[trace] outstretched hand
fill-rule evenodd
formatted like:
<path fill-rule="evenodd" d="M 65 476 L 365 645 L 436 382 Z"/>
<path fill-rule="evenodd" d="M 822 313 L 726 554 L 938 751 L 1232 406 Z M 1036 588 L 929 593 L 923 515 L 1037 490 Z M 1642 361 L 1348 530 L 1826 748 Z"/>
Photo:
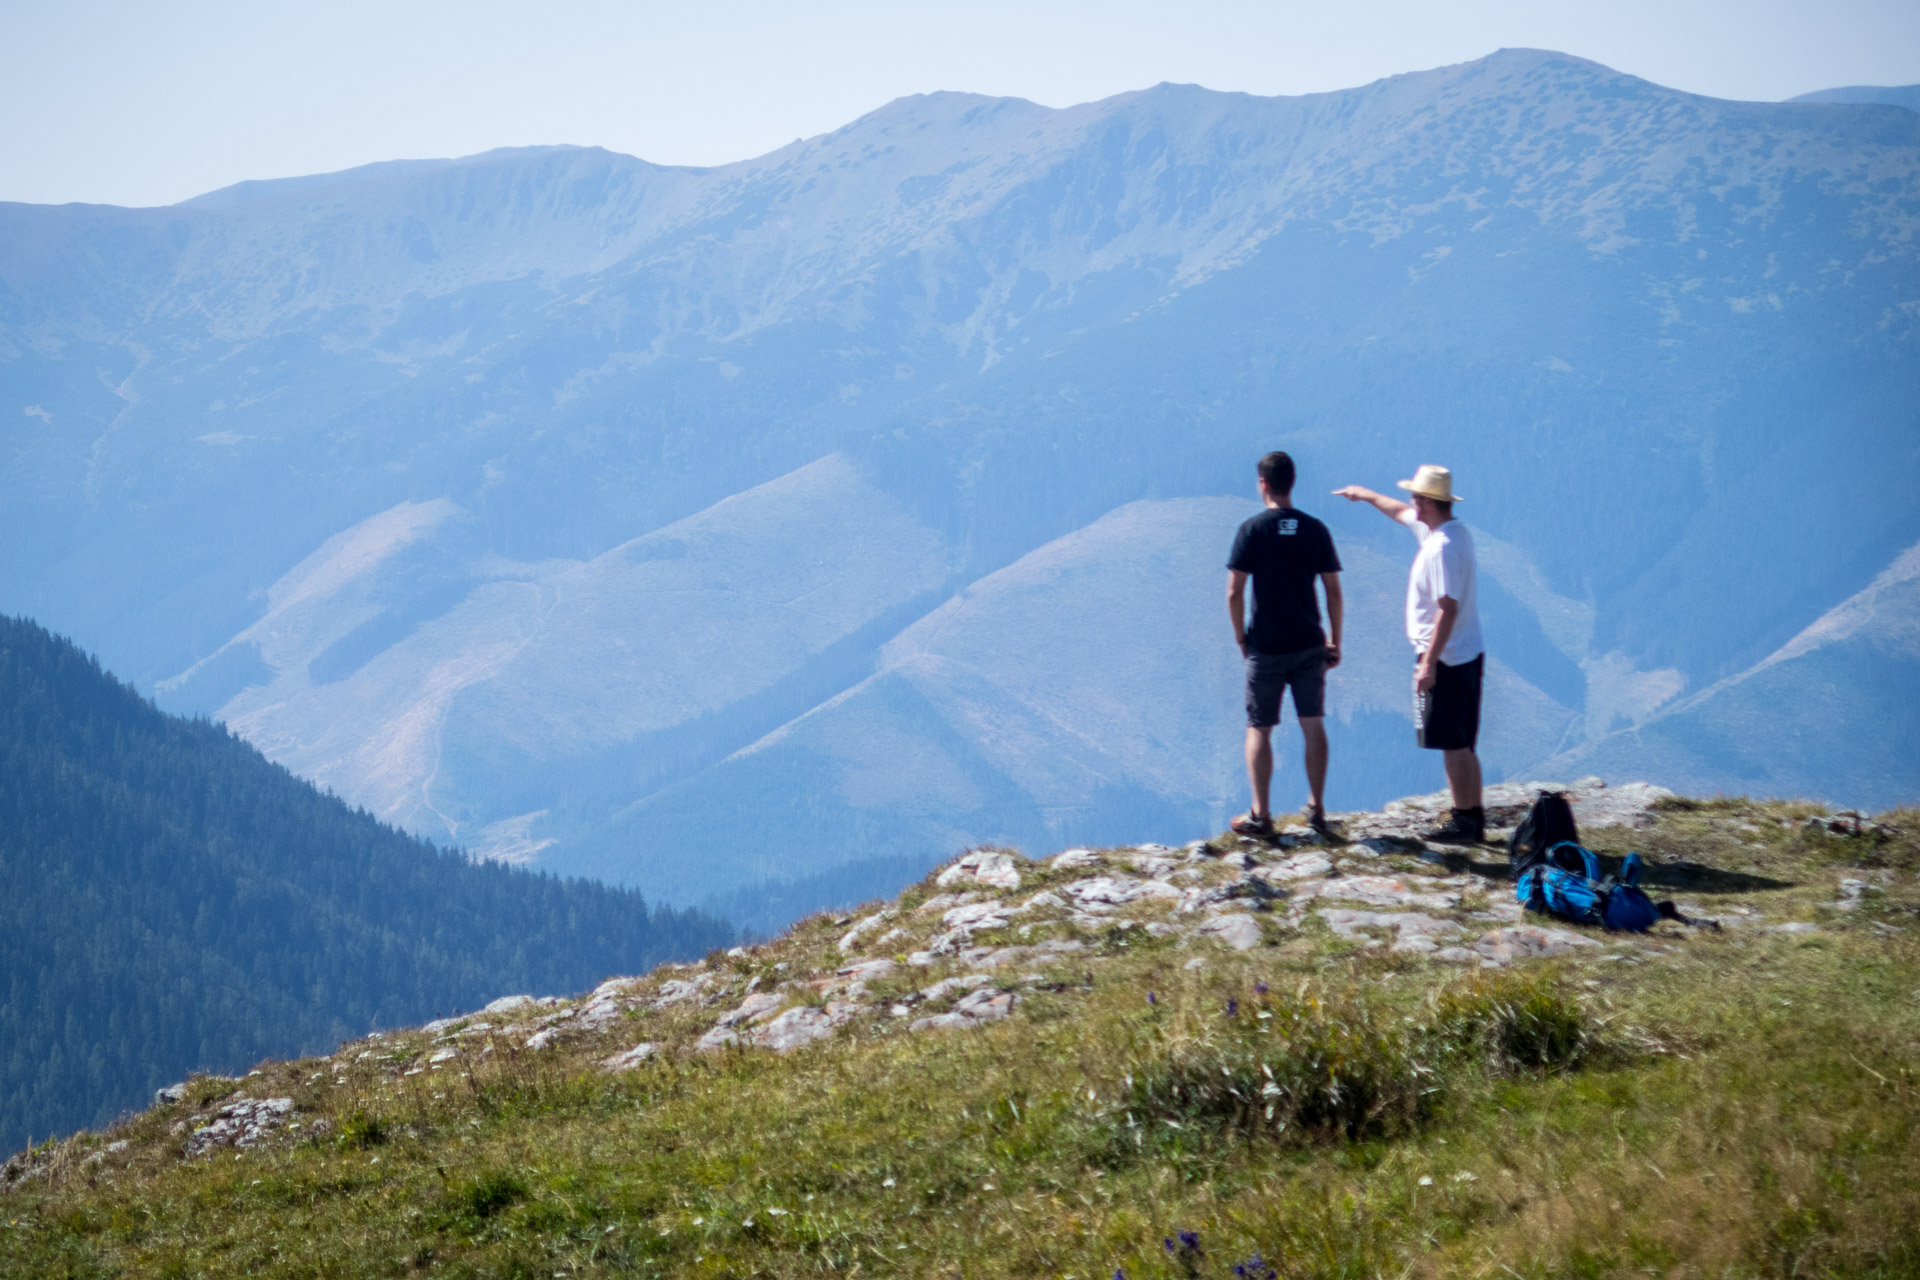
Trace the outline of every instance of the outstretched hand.
<path fill-rule="evenodd" d="M 1347 485 L 1333 491 L 1333 496 L 1342 497 L 1352 501 L 1369 501 L 1373 495 L 1370 490 L 1358 485 Z"/>

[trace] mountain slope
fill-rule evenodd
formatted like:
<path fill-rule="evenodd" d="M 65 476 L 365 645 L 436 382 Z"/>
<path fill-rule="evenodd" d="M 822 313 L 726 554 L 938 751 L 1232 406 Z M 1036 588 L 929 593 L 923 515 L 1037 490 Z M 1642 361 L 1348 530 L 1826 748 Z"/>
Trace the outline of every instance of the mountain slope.
<path fill-rule="evenodd" d="M 1856 825 L 1806 804 L 1682 800 L 1658 788 L 1581 785 L 1571 795 L 1584 839 L 1610 860 L 1640 850 L 1646 881 L 1694 921 L 1617 934 L 1522 913 L 1504 859 L 1422 846 L 1409 836 L 1445 807 L 1444 793 L 1334 819 L 1358 839 L 1329 848 L 1303 826 L 1274 840 L 1083 848 L 1034 861 L 983 850 L 853 917 L 813 916 L 772 941 L 609 981 L 545 1008 L 508 996 L 483 1014 L 365 1038 L 324 1057 L 263 1062 L 243 1079 L 201 1078 L 140 1116 L 0 1161 L 0 1273 L 16 1275 L 475 1276 L 1037 1277 L 1546 1276 L 1700 1275 L 1909 1277 L 1920 1248 L 1913 1171 L 1920 1159 L 1920 1092 L 1904 1087 L 1920 1054 L 1915 934 L 1920 850 L 1911 811 Z M 1490 794 L 1497 821 L 1518 820 L 1533 784 Z"/>
<path fill-rule="evenodd" d="M 1337 93 L 1268 100 L 1170 84 L 1064 110 L 954 93 L 900 99 L 837 131 L 740 164 L 693 171 L 578 148 L 529 149 L 264 184 L 166 210 L 0 208 L 0 377 L 18 408 L 0 403 L 0 602 L 77 634 L 173 707 L 223 715 L 273 754 L 422 834 L 648 883 L 662 865 L 697 874 L 710 855 L 683 820 L 647 826 L 669 794 L 708 797 L 682 815 L 809 814 L 825 784 L 778 752 L 745 794 L 719 785 L 731 756 L 881 675 L 906 758 L 980 758 L 982 796 L 1001 775 L 957 665 L 891 666 L 887 645 L 951 594 L 1137 503 L 1248 493 L 1252 459 L 1276 446 L 1296 454 L 1308 492 L 1354 480 L 1383 489 L 1423 460 L 1451 464 L 1469 500 L 1462 513 L 1507 567 L 1486 600 L 1491 651 L 1539 695 L 1488 725 L 1550 753 L 1594 740 L 1752 667 L 1855 592 L 1920 535 L 1919 117 L 1873 105 L 1728 103 L 1675 92 L 1563 54 L 1512 51 Z M 751 493 L 740 555 L 757 519 L 839 550 L 869 593 L 822 618 L 708 598 L 706 623 L 638 603 L 661 566 L 629 572 L 608 556 Z M 1210 812 L 1238 770 L 1156 791 L 1176 773 L 1101 760 L 1043 809 L 1152 812 L 1172 830 Z M 1029 691 L 1067 744 L 1113 737 L 1117 683 L 1088 698 L 1059 687 Z M 1403 792 L 1421 761 L 1387 728 L 1345 755 L 1363 801 Z M 783 875 L 827 874 L 848 845 L 808 817 L 778 846 Z M 621 655 L 621 642 L 741 671 L 694 689 Z M 1368 514 L 1309 502 L 1342 541 L 1402 561 Z M 1399 713 L 1401 677 L 1384 668 L 1335 714 Z M 1039 596 L 1004 597 L 1003 627 L 1037 635 L 1048 623 Z M 1112 578 L 1117 615 L 1155 615 L 1144 582 Z M 1024 830 L 1000 816 L 1038 802 L 1016 785 L 970 829 Z M 912 857 L 927 866 L 962 832 L 941 819 Z M 1798 791 L 1812 780 L 1782 747 L 1776 785 Z M 606 606 L 540 611 L 578 589 Z M 830 457 L 843 489 L 803 480 Z"/>
<path fill-rule="evenodd" d="M 1610 735 L 1544 765 L 1568 776 L 1587 773 L 1618 779 L 1644 766 L 1695 792 L 1796 794 L 1817 797 L 1841 797 L 1875 808 L 1907 802 L 1913 794 L 1914 761 L 1920 758 L 1920 659 L 1920 545 L 1906 550 L 1867 586 L 1754 667 L 1678 703 L 1643 724 Z"/>
<path fill-rule="evenodd" d="M 700 952 L 727 939 L 726 926 L 700 916 L 649 910 L 637 894 L 467 862 L 387 827 L 291 776 L 218 726 L 164 715 L 68 643 L 21 619 L 0 619 L 0 973 L 0 1144 L 107 1120 L 191 1069 L 232 1069 L 266 1055 L 316 1051 L 368 1030 L 480 1003 L 503 981 L 535 991 L 571 990 L 616 970 Z"/>

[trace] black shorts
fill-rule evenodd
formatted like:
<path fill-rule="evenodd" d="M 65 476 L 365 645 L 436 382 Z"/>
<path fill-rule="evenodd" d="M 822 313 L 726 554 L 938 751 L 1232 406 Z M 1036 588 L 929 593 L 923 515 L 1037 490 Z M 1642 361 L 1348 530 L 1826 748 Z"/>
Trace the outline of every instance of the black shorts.
<path fill-rule="evenodd" d="M 1278 724 L 1283 691 L 1292 689 L 1296 715 L 1301 718 L 1318 718 L 1324 715 L 1325 646 L 1316 646 L 1306 650 L 1274 654 L 1249 651 L 1246 656 L 1246 708 L 1249 727 L 1268 728 Z"/>
<path fill-rule="evenodd" d="M 1483 654 L 1465 663 L 1452 665 L 1436 661 L 1434 665 L 1436 681 L 1423 700 L 1416 697 L 1417 743 L 1424 748 L 1442 750 L 1476 748 L 1479 724 L 1484 658 Z"/>

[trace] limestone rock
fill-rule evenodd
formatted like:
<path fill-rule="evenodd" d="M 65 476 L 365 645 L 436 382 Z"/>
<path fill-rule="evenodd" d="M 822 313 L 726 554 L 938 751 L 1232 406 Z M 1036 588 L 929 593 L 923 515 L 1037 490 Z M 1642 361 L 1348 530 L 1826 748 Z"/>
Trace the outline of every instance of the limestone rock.
<path fill-rule="evenodd" d="M 834 1030 L 847 1022 L 860 1011 L 861 1005 L 845 1002 L 830 1002 L 824 1007 L 796 1006 L 748 1032 L 744 1038 L 747 1043 L 781 1052 L 785 1052 L 831 1035 Z"/>
<path fill-rule="evenodd" d="M 1374 928 L 1390 930 L 1396 935 L 1392 950 L 1405 953 L 1432 953 L 1437 949 L 1438 940 L 1458 937 L 1464 930 L 1453 922 L 1413 912 L 1372 912 L 1341 908 L 1322 908 L 1317 912 L 1337 936 L 1353 939 L 1364 938 L 1361 929 Z"/>
<path fill-rule="evenodd" d="M 735 1009 L 723 1015 L 715 1025 L 720 1028 L 728 1028 L 744 1023 L 763 1021 L 787 1003 L 787 996 L 778 992 L 761 992 L 749 996 Z"/>
<path fill-rule="evenodd" d="M 1157 899 L 1176 904 L 1182 898 L 1182 890 L 1161 881 L 1137 879 L 1119 876 L 1106 876 L 1075 881 L 1064 886 L 1064 892 L 1080 910 L 1098 913 L 1146 899 Z"/>
<path fill-rule="evenodd" d="M 187 1141 L 186 1154 L 191 1156 L 201 1155 L 217 1147 L 252 1147 L 264 1142 L 276 1130 L 285 1126 L 293 1111 L 293 1101 L 289 1098 L 272 1098 L 264 1099 L 234 1098 L 221 1107 L 209 1123 L 194 1130 Z"/>
<path fill-rule="evenodd" d="M 1311 850 L 1287 858 L 1279 863 L 1260 867 L 1253 873 L 1269 881 L 1284 882 L 1312 877 L 1321 878 L 1333 873 L 1333 864 L 1329 856 L 1323 851 Z"/>
<path fill-rule="evenodd" d="M 485 1014 L 510 1014 L 537 1007 L 537 1001 L 531 996 L 522 994 L 501 997 L 487 1004 L 481 1012 Z"/>
<path fill-rule="evenodd" d="M 863 918 L 857 922 L 838 940 L 837 948 L 845 953 L 857 949 L 863 937 L 894 917 L 893 912 L 884 910 Z"/>
<path fill-rule="evenodd" d="M 629 1049 L 614 1054 L 602 1060 L 601 1066 L 607 1070 L 616 1072 L 630 1070 L 653 1056 L 656 1050 L 652 1043 L 642 1042 Z"/>
<path fill-rule="evenodd" d="M 1257 921 L 1248 913 L 1234 912 L 1217 916 L 1196 930 L 1195 937 L 1214 937 L 1234 950 L 1247 950 L 1259 945 L 1263 937 L 1262 931 Z"/>
<path fill-rule="evenodd" d="M 1003 852 L 988 850 L 978 850 L 969 853 L 940 873 L 934 882 L 941 887 L 972 883 L 1008 890 L 1017 889 L 1022 880 L 1012 856 Z"/>
<path fill-rule="evenodd" d="M 1009 910 L 999 902 L 987 901 L 967 904 L 955 907 L 945 912 L 942 917 L 942 924 L 949 929 L 970 931 L 1005 927 L 1009 922 Z"/>
<path fill-rule="evenodd" d="M 1458 904 L 1459 895 L 1453 891 L 1423 892 L 1401 879 L 1383 876 L 1363 875 L 1343 878 L 1322 884 L 1319 889 L 1319 897 L 1363 902 L 1375 906 L 1402 907 L 1427 907 L 1437 909 L 1450 909 Z"/>
<path fill-rule="evenodd" d="M 1497 964 L 1505 964 L 1517 960 L 1541 958 L 1565 953 L 1576 948 L 1599 945 L 1595 940 L 1566 930 L 1527 925 L 1518 925 L 1492 931 L 1483 935 L 1472 947 L 1482 958 Z"/>
<path fill-rule="evenodd" d="M 949 1012 L 915 1020 L 909 1024 L 909 1030 L 915 1032 L 936 1028 L 973 1026 L 1005 1018 L 1010 1014 L 1018 999 L 1014 993 L 1000 991 L 990 986 L 983 986 L 959 1000 Z"/>
<path fill-rule="evenodd" d="M 1048 861 L 1053 870 L 1062 871 L 1086 869 L 1101 866 L 1103 861 L 1098 854 L 1087 848 L 1072 848 L 1055 855 Z"/>

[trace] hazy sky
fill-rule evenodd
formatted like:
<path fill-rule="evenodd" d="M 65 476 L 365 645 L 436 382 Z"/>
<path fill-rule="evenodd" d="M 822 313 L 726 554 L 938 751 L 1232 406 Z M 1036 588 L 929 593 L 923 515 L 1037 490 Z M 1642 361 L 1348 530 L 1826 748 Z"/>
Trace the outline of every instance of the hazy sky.
<path fill-rule="evenodd" d="M 1920 82 L 1920 0 L 1483 0 L 1474 4 L 1405 0 L 1106 0 L 1001 2 L 679 0 L 675 3 L 344 0 L 298 4 L 261 0 L 0 0 L 0 200 L 164 204 L 240 180 L 334 170 L 381 159 L 468 154 L 500 145 L 596 144 L 663 163 L 712 164 L 743 158 L 834 128 L 900 95 L 946 88 L 1024 97 L 1058 107 L 1168 80 L 1269 95 L 1322 91 L 1482 56 L 1504 45 L 1562 49 L 1679 89 L 1726 97 L 1777 99 L 1833 85 Z"/>

